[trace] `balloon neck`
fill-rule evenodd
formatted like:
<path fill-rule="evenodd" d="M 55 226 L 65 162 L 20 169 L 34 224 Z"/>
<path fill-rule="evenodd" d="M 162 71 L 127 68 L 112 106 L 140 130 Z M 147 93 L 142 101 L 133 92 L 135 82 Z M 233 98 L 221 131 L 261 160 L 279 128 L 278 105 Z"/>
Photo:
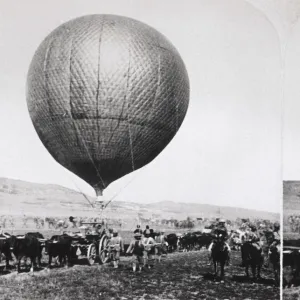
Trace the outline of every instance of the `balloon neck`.
<path fill-rule="evenodd" d="M 102 196 L 97 196 L 96 198 L 96 202 L 100 203 L 104 202 L 104 197 Z"/>
<path fill-rule="evenodd" d="M 100 197 L 104 196 L 103 195 L 103 189 L 102 189 L 98 187 L 94 187 L 96 194 L 97 198 Z"/>

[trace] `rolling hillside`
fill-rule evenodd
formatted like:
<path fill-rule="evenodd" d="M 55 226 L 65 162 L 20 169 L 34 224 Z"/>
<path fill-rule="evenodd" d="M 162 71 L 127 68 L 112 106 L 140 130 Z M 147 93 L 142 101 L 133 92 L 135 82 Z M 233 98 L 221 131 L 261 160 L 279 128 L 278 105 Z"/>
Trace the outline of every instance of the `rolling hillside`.
<path fill-rule="evenodd" d="M 56 185 L 33 183 L 5 178 L 0 178 L 0 206 L 2 215 L 20 215 L 43 216 L 67 216 L 71 215 L 78 216 L 91 216 L 95 215 L 95 210 L 91 208 L 84 196 L 76 191 Z M 206 217 L 208 218 L 221 216 L 227 219 L 246 218 L 261 218 L 273 220 L 279 219 L 279 214 L 265 212 L 231 207 L 220 207 L 206 204 L 188 203 L 176 203 L 171 201 L 155 202 L 146 204 L 142 204 L 130 202 L 113 201 L 105 211 L 106 218 L 114 217 L 130 219 L 135 218 L 139 215 L 145 218 L 154 218 L 165 219 L 174 218 L 179 220 L 184 219 L 189 216 L 193 218 L 200 217 Z M 95 199 L 88 197 L 91 202 Z"/>

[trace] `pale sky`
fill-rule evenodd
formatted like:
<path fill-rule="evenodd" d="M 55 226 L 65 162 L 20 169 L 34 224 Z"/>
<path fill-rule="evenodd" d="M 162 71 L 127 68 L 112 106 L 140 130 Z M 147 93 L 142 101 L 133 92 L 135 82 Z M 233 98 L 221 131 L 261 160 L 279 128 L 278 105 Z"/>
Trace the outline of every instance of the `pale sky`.
<path fill-rule="evenodd" d="M 284 131 L 283 148 L 283 164 L 284 168 L 283 177 L 284 180 L 300 180 L 300 24 L 298 20 L 292 29 L 289 36 L 286 50 L 285 83 L 284 112 L 283 127 Z"/>
<path fill-rule="evenodd" d="M 116 199 L 144 203 L 168 200 L 179 202 L 192 202 L 241 207 L 279 212 L 282 194 L 281 157 L 281 110 L 282 90 L 280 50 L 280 17 L 267 6 L 264 13 L 244 0 L 191 0 L 187 1 L 165 0 L 106 1 L 96 0 L 56 0 L 46 1 L 34 0 L 18 1 L 0 0 L 0 133 L 2 140 L 0 147 L 0 176 L 36 182 L 59 184 L 95 196 L 94 191 L 89 185 L 57 164 L 41 143 L 33 127 L 27 110 L 25 87 L 27 71 L 34 52 L 46 35 L 59 25 L 73 18 L 88 14 L 115 14 L 135 18 L 159 30 L 176 46 L 186 65 L 191 85 L 190 106 L 184 123 L 173 140 L 155 160 L 145 167 L 111 184 L 103 193 L 107 200 L 125 186 Z M 295 44 L 297 54 L 300 50 L 300 42 Z M 273 24 L 266 16 L 266 11 L 274 20 Z M 290 108 L 296 122 L 297 112 Z M 300 149 L 300 133 L 297 147 Z"/>

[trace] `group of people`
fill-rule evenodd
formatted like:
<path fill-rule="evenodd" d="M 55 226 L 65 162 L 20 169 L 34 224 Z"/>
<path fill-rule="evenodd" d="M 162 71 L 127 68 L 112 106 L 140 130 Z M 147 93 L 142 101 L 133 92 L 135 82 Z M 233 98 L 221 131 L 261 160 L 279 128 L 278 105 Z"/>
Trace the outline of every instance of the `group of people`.
<path fill-rule="evenodd" d="M 159 232 L 155 232 L 147 226 L 143 232 L 139 225 L 134 232 L 134 236 L 129 245 L 127 249 L 126 253 L 132 255 L 132 268 L 134 273 L 138 270 L 140 273 L 143 267 L 151 269 L 154 265 L 154 257 L 156 256 L 158 262 L 160 262 L 162 255 L 167 253 L 167 242 L 163 231 Z M 113 230 L 108 246 L 109 246 L 112 252 L 112 257 L 114 268 L 118 268 L 118 264 L 120 259 L 120 252 L 124 252 L 124 246 L 122 238 L 118 234 L 117 230 Z"/>
<path fill-rule="evenodd" d="M 228 253 L 228 257 L 227 264 L 228 266 L 230 263 L 230 257 L 231 249 L 228 243 L 229 234 L 227 229 L 225 220 L 221 219 L 217 224 L 214 229 L 212 233 L 214 238 L 208 249 L 209 251 L 209 260 L 208 265 L 210 265 L 212 261 L 212 253 L 214 248 L 218 242 L 223 242 L 224 246 Z M 247 254 L 245 250 L 245 244 L 250 244 L 259 251 L 262 251 L 262 245 L 260 237 L 257 228 L 254 224 L 249 224 L 245 230 L 242 242 L 241 249 L 242 262 L 242 266 L 245 266 L 245 262 L 247 258 L 246 256 Z M 273 227 L 272 237 L 271 238 L 271 242 L 268 250 L 266 254 L 266 264 L 268 264 L 269 258 L 269 254 L 276 249 L 279 253 L 280 239 L 280 227 L 279 223 L 275 223 Z"/>
<path fill-rule="evenodd" d="M 156 257 L 158 262 L 160 262 L 162 255 L 167 253 L 167 248 L 168 244 L 164 235 L 164 231 L 156 232 L 147 225 L 144 231 L 143 231 L 138 224 L 133 233 L 133 237 L 125 254 L 132 254 L 132 267 L 134 272 L 141 271 L 143 267 L 151 269 L 154 265 L 154 256 Z M 220 219 L 212 231 L 213 239 L 208 249 L 209 253 L 209 260 L 208 265 L 211 265 L 212 261 L 212 254 L 215 247 L 220 241 L 224 246 L 228 254 L 227 265 L 230 265 L 230 257 L 231 249 L 228 242 L 230 235 L 226 226 L 226 220 Z M 248 224 L 244 231 L 241 248 L 242 266 L 245 266 L 245 262 L 247 258 L 247 254 L 245 250 L 245 245 L 250 244 L 259 251 L 262 251 L 262 242 L 257 227 L 253 224 Z M 123 240 L 119 235 L 117 230 L 114 229 L 109 231 L 109 238 L 108 247 L 111 254 L 112 260 L 115 268 L 118 268 L 120 257 L 120 252 L 124 253 L 124 245 Z M 272 234 L 271 242 L 269 245 L 269 249 L 266 254 L 266 263 L 268 265 L 269 255 L 277 246 L 278 252 L 280 243 L 280 225 L 275 222 Z M 74 218 L 70 216 L 68 227 L 76 227 Z"/>

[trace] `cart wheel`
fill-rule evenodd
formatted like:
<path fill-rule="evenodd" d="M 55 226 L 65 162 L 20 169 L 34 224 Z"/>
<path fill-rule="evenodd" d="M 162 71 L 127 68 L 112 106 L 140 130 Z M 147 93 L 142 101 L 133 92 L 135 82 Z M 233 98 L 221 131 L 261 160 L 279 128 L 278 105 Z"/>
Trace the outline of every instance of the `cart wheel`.
<path fill-rule="evenodd" d="M 87 258 L 89 265 L 93 265 L 95 263 L 96 257 L 96 248 L 94 244 L 90 244 L 88 248 L 87 254 Z"/>
<path fill-rule="evenodd" d="M 108 262 L 109 260 L 109 252 L 107 247 L 108 243 L 108 238 L 107 236 L 103 236 L 99 243 L 99 258 L 101 263 L 103 264 Z"/>

